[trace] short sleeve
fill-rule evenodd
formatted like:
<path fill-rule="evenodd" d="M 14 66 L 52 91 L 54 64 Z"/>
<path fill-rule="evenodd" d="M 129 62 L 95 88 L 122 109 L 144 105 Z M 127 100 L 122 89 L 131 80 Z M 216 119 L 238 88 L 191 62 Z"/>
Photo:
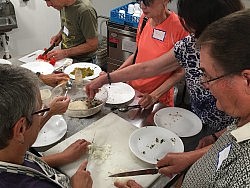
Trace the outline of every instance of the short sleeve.
<path fill-rule="evenodd" d="M 195 51 L 196 47 L 195 48 L 196 43 L 195 38 L 191 35 L 186 36 L 186 37 L 179 41 L 174 45 L 174 49 L 175 57 L 178 61 L 182 67 L 186 68 L 191 65 L 187 65 L 187 62 L 190 62 L 191 58 L 192 59 L 195 61 L 197 61 L 196 56 L 195 58 L 196 50 Z M 193 57 L 192 55 L 193 53 Z"/>
<path fill-rule="evenodd" d="M 85 10 L 81 13 L 80 22 L 80 27 L 85 39 L 90 39 L 98 36 L 98 32 L 97 28 L 98 26 L 97 19 L 97 15 L 96 11 L 92 8 L 88 8 L 90 9 Z"/>

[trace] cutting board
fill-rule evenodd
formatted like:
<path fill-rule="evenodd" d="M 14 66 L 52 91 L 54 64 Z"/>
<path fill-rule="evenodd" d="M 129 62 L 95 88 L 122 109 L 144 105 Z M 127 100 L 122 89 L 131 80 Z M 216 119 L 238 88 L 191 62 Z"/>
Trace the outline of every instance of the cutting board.
<path fill-rule="evenodd" d="M 42 54 L 43 54 L 44 50 L 39 50 L 35 51 L 18 59 L 20 61 L 24 63 L 34 62 L 39 61 L 44 61 L 42 60 L 37 60 L 37 57 Z M 69 65 L 72 64 L 73 60 L 70 58 L 66 58 L 56 61 L 55 66 L 54 64 L 54 68 L 55 70 L 64 65 L 67 64 Z"/>
<path fill-rule="evenodd" d="M 148 187 L 155 180 L 159 177 L 159 174 L 153 175 L 146 175 L 133 177 L 119 178 L 112 178 L 107 176 L 112 174 L 117 173 L 124 171 L 142 169 L 155 167 L 139 159 L 130 151 L 128 143 L 130 134 L 137 128 L 128 122 L 117 115 L 113 113 L 109 113 L 109 114 L 100 119 L 89 126 L 68 138 L 52 148 L 43 153 L 46 155 L 52 154 L 63 151 L 65 148 L 78 139 L 85 139 L 91 142 L 93 138 L 95 143 L 100 146 L 107 144 L 111 145 L 111 155 L 105 160 L 101 162 L 90 159 L 88 165 L 87 169 L 91 172 L 91 176 L 93 179 L 93 188 L 110 188 L 114 187 L 113 183 L 117 180 L 122 181 L 129 179 L 134 179 L 144 187 Z M 87 154 L 80 159 L 68 165 L 61 167 L 60 170 L 66 174 L 71 177 L 76 171 L 84 159 L 87 159 Z"/>

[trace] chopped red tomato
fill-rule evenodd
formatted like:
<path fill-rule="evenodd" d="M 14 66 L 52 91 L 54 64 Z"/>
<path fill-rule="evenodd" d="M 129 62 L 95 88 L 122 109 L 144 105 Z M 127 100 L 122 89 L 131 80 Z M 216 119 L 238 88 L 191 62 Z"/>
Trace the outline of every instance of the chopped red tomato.
<path fill-rule="evenodd" d="M 56 62 L 56 59 L 52 57 L 52 58 L 49 59 L 49 63 L 53 65 L 54 66 Z"/>
<path fill-rule="evenodd" d="M 48 58 L 46 54 L 44 55 L 41 54 L 39 55 L 38 56 L 36 59 L 44 60 L 44 61 L 48 62 L 52 65 L 54 66 L 56 62 L 56 59 L 52 57 L 50 58 Z"/>

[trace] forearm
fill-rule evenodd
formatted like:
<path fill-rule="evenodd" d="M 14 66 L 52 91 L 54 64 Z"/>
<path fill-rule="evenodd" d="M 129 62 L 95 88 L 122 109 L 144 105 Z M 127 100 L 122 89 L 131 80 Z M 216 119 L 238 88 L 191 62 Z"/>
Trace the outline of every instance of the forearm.
<path fill-rule="evenodd" d="M 219 138 L 227 129 L 228 128 L 224 128 L 224 129 L 218 132 L 214 133 L 217 138 Z"/>
<path fill-rule="evenodd" d="M 173 71 L 180 67 L 180 66 L 175 58 L 174 53 L 172 50 L 157 58 L 143 63 L 135 64 L 119 70 L 115 71 L 110 74 L 112 82 L 123 82 L 137 79 L 150 77 L 164 73 Z"/>
<path fill-rule="evenodd" d="M 152 97 L 158 100 L 163 94 L 167 92 L 181 80 L 185 74 L 185 72 L 183 68 L 180 68 L 175 71 L 174 72 L 165 82 L 151 93 L 150 94 Z"/>
<path fill-rule="evenodd" d="M 207 153 L 207 151 L 212 147 L 212 143 L 211 145 L 209 145 L 200 149 L 192 151 L 189 152 L 189 153 L 191 157 L 188 159 L 190 159 L 189 164 L 191 165 L 193 164 L 198 160 L 206 153 Z"/>
<path fill-rule="evenodd" d="M 57 167 L 65 165 L 69 163 L 69 160 L 68 162 L 67 157 L 64 157 L 62 153 L 57 153 L 55 154 L 50 155 L 46 156 L 43 156 L 42 158 L 49 166 L 53 167 Z"/>
<path fill-rule="evenodd" d="M 92 38 L 94 39 L 87 40 L 86 43 L 84 43 L 74 47 L 66 49 L 63 49 L 64 52 L 66 57 L 70 57 L 84 54 L 92 52 L 97 50 L 98 44 L 98 38 Z"/>
<path fill-rule="evenodd" d="M 123 69 L 123 68 L 127 67 L 132 64 L 134 56 L 134 54 L 133 54 L 129 56 L 126 60 L 117 70 Z"/>

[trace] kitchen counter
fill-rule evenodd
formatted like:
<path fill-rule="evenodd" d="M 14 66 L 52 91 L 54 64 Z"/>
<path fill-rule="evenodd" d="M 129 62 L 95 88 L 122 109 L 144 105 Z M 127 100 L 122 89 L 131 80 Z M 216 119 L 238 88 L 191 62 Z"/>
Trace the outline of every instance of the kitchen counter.
<path fill-rule="evenodd" d="M 42 152 L 47 150 L 63 140 L 69 137 L 87 127 L 93 123 L 111 112 L 115 113 L 119 116 L 123 118 L 131 123 L 137 127 L 141 127 L 149 125 L 154 125 L 153 120 L 154 113 L 158 111 L 160 109 L 164 107 L 165 106 L 159 103 L 155 105 L 154 104 L 154 108 L 150 110 L 143 110 L 133 109 L 127 112 L 120 112 L 117 110 L 113 110 L 111 109 L 115 106 L 106 104 L 102 109 L 101 111 L 96 114 L 86 118 L 72 118 L 65 115 L 63 115 L 64 118 L 67 123 L 68 127 L 67 133 L 66 134 L 61 140 L 54 144 L 47 147 L 37 148 L 36 147 L 37 151 Z M 163 188 L 169 179 L 167 178 L 162 175 L 149 187 L 152 188 Z M 190 139 L 185 138 L 183 141 L 184 141 L 185 148 L 190 146 L 190 144 L 195 137 L 194 137 Z M 23 64 L 22 62 L 18 61 L 18 58 L 9 59 L 14 65 L 19 65 Z M 138 96 L 139 92 L 136 92 L 136 95 L 132 102 L 131 100 L 131 105 L 136 104 L 137 104 L 139 99 Z"/>

